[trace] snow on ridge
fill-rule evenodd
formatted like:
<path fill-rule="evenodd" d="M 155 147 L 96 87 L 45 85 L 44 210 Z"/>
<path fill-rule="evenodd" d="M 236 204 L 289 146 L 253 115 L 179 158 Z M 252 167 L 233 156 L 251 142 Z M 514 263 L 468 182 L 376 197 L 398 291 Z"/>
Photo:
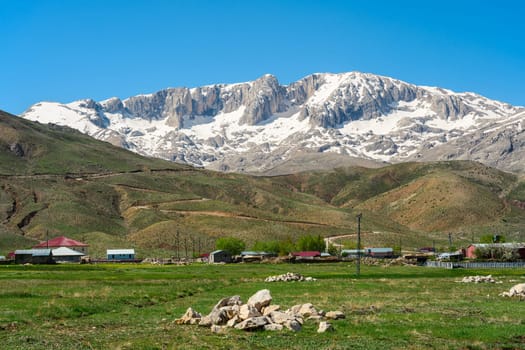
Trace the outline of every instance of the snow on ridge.
<path fill-rule="evenodd" d="M 21 116 L 25 118 L 42 122 L 66 125 L 103 140 L 122 138 L 131 150 L 141 154 L 169 159 L 183 159 L 197 165 L 207 164 L 231 153 L 251 152 L 255 150 L 267 153 L 284 146 L 290 149 L 310 148 L 322 152 L 331 152 L 384 161 L 406 158 L 415 154 L 424 143 L 436 146 L 477 130 L 487 133 L 502 127 L 524 128 L 521 121 L 525 112 L 509 116 L 518 108 L 471 93 L 456 93 L 450 90 L 433 87 L 419 87 L 432 96 L 432 101 L 426 96 L 422 99 L 392 103 L 390 112 L 373 119 L 351 120 L 331 130 L 311 125 L 311 119 L 301 117 L 304 106 L 328 108 L 338 108 L 340 97 L 349 91 L 355 91 L 362 96 L 366 94 L 377 95 L 386 80 L 395 85 L 404 84 L 415 86 L 392 78 L 357 72 L 344 73 L 320 73 L 319 87 L 303 105 L 289 104 L 286 112 L 278 113 L 255 125 L 241 124 L 240 121 L 246 110 L 245 104 L 228 114 L 221 111 L 213 116 L 184 116 L 181 130 L 170 126 L 167 118 L 153 119 L 131 118 L 120 111 L 113 113 L 105 112 L 106 106 L 119 98 L 114 97 L 98 102 L 102 109 L 98 108 L 90 99 L 76 101 L 66 104 L 51 102 L 42 102 L 33 106 Z M 456 96 L 473 111 L 458 119 L 440 117 L 432 108 L 433 95 L 444 96 Z M 208 87 L 219 87 L 222 93 L 231 91 L 246 84 L 253 88 L 254 81 L 231 84 L 215 84 Z M 200 87 L 188 89 L 192 94 Z M 334 94 L 342 88 L 344 94 Z M 155 96 L 154 93 L 137 96 Z"/>
<path fill-rule="evenodd" d="M 336 74 L 325 74 L 324 77 L 325 81 L 315 93 L 310 97 L 306 103 L 311 106 L 318 105 L 323 103 L 339 88 L 341 83 L 346 77 Z"/>

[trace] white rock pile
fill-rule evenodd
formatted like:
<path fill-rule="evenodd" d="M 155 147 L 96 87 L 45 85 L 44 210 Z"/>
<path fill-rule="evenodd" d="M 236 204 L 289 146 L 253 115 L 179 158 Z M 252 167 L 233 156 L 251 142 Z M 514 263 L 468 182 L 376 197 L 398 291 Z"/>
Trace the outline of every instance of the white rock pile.
<path fill-rule="evenodd" d="M 249 298 L 246 304 L 243 304 L 239 296 L 234 296 L 221 299 L 213 308 L 209 314 L 205 316 L 202 315 L 190 307 L 183 316 L 174 322 L 180 325 L 186 324 L 197 325 L 210 328 L 212 332 L 217 333 L 223 332 L 226 328 L 232 328 L 249 331 L 256 330 L 260 330 L 279 331 L 285 329 L 295 332 L 300 331 L 305 321 L 313 321 L 319 323 L 318 333 L 334 330 L 332 324 L 328 321 L 332 320 L 345 319 L 344 313 L 340 311 L 335 311 L 325 312 L 317 309 L 310 303 L 296 305 L 284 311 L 282 311 L 279 305 L 271 305 L 272 298 L 269 290 L 264 289 L 259 291 Z"/>
<path fill-rule="evenodd" d="M 264 282 L 291 282 L 300 281 L 298 282 L 307 281 L 316 281 L 316 279 L 311 277 L 305 277 L 302 275 L 298 273 L 287 272 L 287 273 L 279 275 L 271 276 L 267 277 Z"/>
<path fill-rule="evenodd" d="M 509 297 L 525 297 L 525 283 L 520 283 L 522 284 L 513 285 L 515 286 L 511 287 L 509 291 L 501 293 L 500 296 Z"/>
<path fill-rule="evenodd" d="M 496 283 L 496 280 L 490 275 L 486 275 L 488 276 L 466 276 L 459 282 L 466 283 Z"/>

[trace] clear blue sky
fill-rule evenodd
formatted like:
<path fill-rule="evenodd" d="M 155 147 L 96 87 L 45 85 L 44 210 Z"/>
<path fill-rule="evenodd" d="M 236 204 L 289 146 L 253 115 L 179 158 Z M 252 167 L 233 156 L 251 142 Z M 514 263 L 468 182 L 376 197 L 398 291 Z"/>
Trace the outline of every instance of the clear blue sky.
<path fill-rule="evenodd" d="M 249 0 L 236 1 L 86 0 L 56 1 L 0 0 L 0 109 L 19 114 L 32 104 L 43 100 L 65 102 L 86 98 L 101 100 L 114 96 L 125 98 L 136 94 L 153 92 L 168 87 L 191 87 L 216 83 L 227 83 L 253 80 L 266 73 L 274 74 L 283 85 L 315 72 L 344 72 L 356 70 L 394 77 L 415 84 L 445 87 L 457 91 L 473 91 L 492 98 L 518 105 L 525 105 L 525 2 L 518 0 L 369 1 Z"/>

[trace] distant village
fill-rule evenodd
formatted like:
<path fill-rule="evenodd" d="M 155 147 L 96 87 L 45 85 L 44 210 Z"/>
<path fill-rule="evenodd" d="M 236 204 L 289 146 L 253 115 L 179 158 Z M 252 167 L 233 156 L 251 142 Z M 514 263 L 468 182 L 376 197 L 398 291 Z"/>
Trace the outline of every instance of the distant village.
<path fill-rule="evenodd" d="M 236 255 L 232 255 L 226 250 L 219 249 L 209 253 L 201 254 L 194 259 L 180 258 L 159 259 L 155 258 L 138 258 L 134 249 L 107 249 L 105 259 L 92 259 L 89 255 L 89 245 L 63 236 L 44 241 L 30 249 L 22 249 L 13 251 L 6 256 L 0 256 L 0 264 L 46 264 L 69 263 L 102 263 L 106 262 L 119 263 L 138 263 L 142 262 L 157 263 L 197 262 L 218 263 L 260 262 L 264 261 L 299 262 L 331 262 L 364 258 L 373 259 L 401 259 L 416 264 L 423 264 L 430 260 L 435 261 L 456 262 L 465 260 L 474 261 L 508 261 L 525 262 L 525 243 L 499 243 L 501 242 L 471 244 L 466 247 L 453 252 L 437 253 L 434 248 L 430 247 L 421 248 L 417 251 L 403 254 L 395 253 L 393 248 L 385 247 L 374 247 L 359 249 L 339 249 L 336 254 L 318 251 L 300 251 L 292 252 L 285 256 L 277 256 L 277 254 L 260 251 L 243 251 Z"/>

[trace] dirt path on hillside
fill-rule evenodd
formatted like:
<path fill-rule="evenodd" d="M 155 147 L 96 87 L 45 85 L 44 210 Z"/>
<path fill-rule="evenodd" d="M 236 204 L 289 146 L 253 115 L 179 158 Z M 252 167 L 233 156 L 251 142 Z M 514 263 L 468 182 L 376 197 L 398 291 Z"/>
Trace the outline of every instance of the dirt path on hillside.
<path fill-rule="evenodd" d="M 217 217 L 232 218 L 244 220 L 248 220 L 278 223 L 300 225 L 315 227 L 331 227 L 328 224 L 316 223 L 306 221 L 294 220 L 280 220 L 256 217 L 248 215 L 216 210 L 205 210 L 201 211 L 187 210 L 163 209 L 156 209 L 154 205 L 172 203 L 191 202 L 208 201 L 212 199 L 202 198 L 200 199 L 185 199 L 145 205 L 133 206 L 129 208 L 139 209 L 158 210 L 163 213 L 173 213 L 190 216 L 210 216 Z"/>
<path fill-rule="evenodd" d="M 327 247 L 331 245 L 335 246 L 336 247 L 343 247 L 343 245 L 339 243 L 335 243 L 335 241 L 346 238 L 356 237 L 358 235 L 356 234 L 346 234 L 344 235 L 332 236 L 324 238 L 325 243 Z"/>

